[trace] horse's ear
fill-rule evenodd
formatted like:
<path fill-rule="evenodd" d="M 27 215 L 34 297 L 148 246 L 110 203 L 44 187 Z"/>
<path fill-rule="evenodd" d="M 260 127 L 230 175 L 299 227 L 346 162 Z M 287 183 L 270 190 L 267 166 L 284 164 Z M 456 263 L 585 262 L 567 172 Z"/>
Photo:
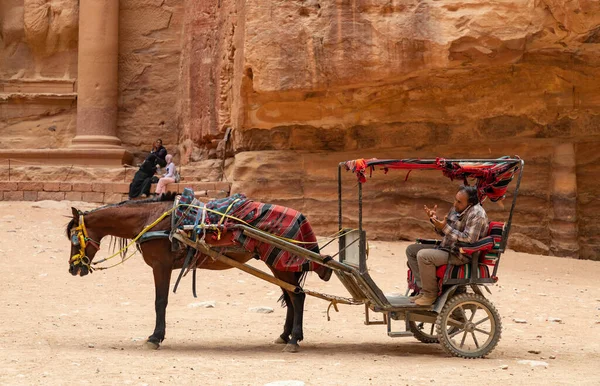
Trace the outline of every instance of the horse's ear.
<path fill-rule="evenodd" d="M 79 217 L 79 215 L 82 213 L 79 210 L 73 207 L 72 208 L 73 217 L 78 223 Z"/>

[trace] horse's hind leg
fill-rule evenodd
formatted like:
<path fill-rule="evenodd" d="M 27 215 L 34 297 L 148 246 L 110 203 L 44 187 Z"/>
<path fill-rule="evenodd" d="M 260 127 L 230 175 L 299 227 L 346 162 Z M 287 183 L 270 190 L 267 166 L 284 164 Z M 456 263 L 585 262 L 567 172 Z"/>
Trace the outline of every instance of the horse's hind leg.
<path fill-rule="evenodd" d="M 283 351 L 288 352 L 297 352 L 299 348 L 298 342 L 303 340 L 303 317 L 304 301 L 306 296 L 303 292 L 299 293 L 283 290 L 283 298 L 287 307 L 286 321 L 284 327 L 284 331 L 274 343 L 287 343 Z M 279 271 L 269 267 L 276 278 L 298 287 L 303 274 L 302 272 L 297 272 Z"/>
<path fill-rule="evenodd" d="M 292 304 L 293 304 L 294 315 L 293 320 L 293 326 L 292 330 L 291 337 L 284 349 L 285 352 L 299 352 L 299 347 L 298 342 L 303 341 L 303 315 L 304 303 L 306 295 L 303 293 L 295 293 L 290 295 Z"/>
<path fill-rule="evenodd" d="M 289 342 L 290 336 L 292 332 L 294 319 L 294 307 L 292 302 L 290 296 L 286 290 L 283 290 L 282 300 L 287 308 L 286 320 L 285 321 L 283 333 L 276 339 L 274 343 L 279 344 L 286 344 Z"/>
<path fill-rule="evenodd" d="M 160 264 L 158 264 L 153 267 L 153 272 L 155 284 L 155 304 L 156 320 L 155 329 L 152 335 L 148 339 L 145 346 L 149 348 L 157 349 L 162 341 L 164 341 L 166 324 L 165 317 L 166 319 L 166 309 L 168 302 L 168 296 L 171 274 L 171 267 L 166 267 Z"/>

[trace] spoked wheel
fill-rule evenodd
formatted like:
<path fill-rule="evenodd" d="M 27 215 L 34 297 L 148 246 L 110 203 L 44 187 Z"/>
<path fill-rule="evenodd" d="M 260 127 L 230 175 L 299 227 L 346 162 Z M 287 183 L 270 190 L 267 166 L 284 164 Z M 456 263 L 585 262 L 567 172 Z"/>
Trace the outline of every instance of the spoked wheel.
<path fill-rule="evenodd" d="M 436 328 L 439 340 L 444 350 L 454 356 L 469 358 L 480 358 L 490 353 L 499 342 L 501 335 L 501 321 L 499 313 L 491 302 L 481 295 L 470 293 L 464 293 L 453 297 L 446 302 L 436 321 Z M 458 319 L 458 315 L 463 316 Z"/>
<path fill-rule="evenodd" d="M 435 330 L 435 324 L 422 322 L 409 321 L 409 329 L 413 334 L 415 338 L 421 342 L 426 343 L 440 343 L 437 336 L 437 332 Z"/>
<path fill-rule="evenodd" d="M 435 323 L 429 323 L 417 321 L 409 321 L 409 328 L 412 333 L 416 339 L 424 343 L 439 343 L 439 341 L 435 325 Z M 454 319 L 461 321 L 465 320 L 459 310 L 455 310 L 452 314 Z M 458 330 L 458 327 L 450 327 L 450 334 Z"/>

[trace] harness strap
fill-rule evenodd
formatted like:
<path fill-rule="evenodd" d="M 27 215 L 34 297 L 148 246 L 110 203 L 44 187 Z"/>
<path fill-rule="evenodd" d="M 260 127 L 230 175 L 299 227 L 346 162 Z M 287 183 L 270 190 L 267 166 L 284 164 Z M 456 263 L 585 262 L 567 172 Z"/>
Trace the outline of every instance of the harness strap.
<path fill-rule="evenodd" d="M 170 238 L 169 237 L 169 231 L 150 231 L 152 232 L 147 232 L 140 237 L 137 241 L 138 245 L 139 244 L 156 239 Z"/>
<path fill-rule="evenodd" d="M 231 203 L 223 213 L 221 218 L 218 223 L 218 226 L 220 227 L 223 223 L 225 219 L 227 214 L 235 203 L 241 200 L 238 198 L 234 200 Z M 220 228 L 218 228 L 217 229 L 218 235 L 217 240 L 220 240 L 221 238 L 221 232 Z"/>
<path fill-rule="evenodd" d="M 175 284 L 173 289 L 173 293 L 176 293 L 179 283 L 185 271 L 189 265 L 193 256 L 196 254 L 196 250 L 193 248 L 188 246 L 187 251 L 187 253 L 182 267 Z"/>

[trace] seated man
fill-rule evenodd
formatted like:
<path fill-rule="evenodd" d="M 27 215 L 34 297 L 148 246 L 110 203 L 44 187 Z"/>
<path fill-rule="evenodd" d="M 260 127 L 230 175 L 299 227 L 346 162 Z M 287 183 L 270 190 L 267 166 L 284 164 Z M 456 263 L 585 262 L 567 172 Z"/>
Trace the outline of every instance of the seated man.
<path fill-rule="evenodd" d="M 415 304 L 423 306 L 431 305 L 436 301 L 438 292 L 436 273 L 436 267 L 447 264 L 459 265 L 468 263 L 470 258 L 465 255 L 460 254 L 457 242 L 472 243 L 486 236 L 488 220 L 485 211 L 479 202 L 476 187 L 468 186 L 461 186 L 456 194 L 453 206 L 447 216 L 442 220 L 438 219 L 436 214 L 437 204 L 432 210 L 426 206 L 424 208 L 437 233 L 444 237 L 439 245 L 425 244 L 413 244 L 407 247 L 406 253 L 408 260 L 408 264 L 414 275 L 417 286 L 421 289 L 421 293 L 412 299 Z"/>

